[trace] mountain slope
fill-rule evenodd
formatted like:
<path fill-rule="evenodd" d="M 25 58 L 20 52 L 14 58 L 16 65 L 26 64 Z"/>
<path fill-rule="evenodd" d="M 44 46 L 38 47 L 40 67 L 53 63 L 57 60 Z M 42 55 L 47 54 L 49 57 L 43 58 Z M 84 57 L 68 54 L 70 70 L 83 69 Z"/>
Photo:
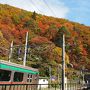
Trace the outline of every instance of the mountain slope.
<path fill-rule="evenodd" d="M 27 57 L 28 61 L 28 63 L 27 64 L 32 66 L 36 68 L 40 68 L 40 70 L 42 70 L 41 67 L 45 66 L 47 66 L 42 69 L 47 69 L 49 65 L 56 66 L 57 66 L 57 63 L 61 63 L 61 57 L 62 37 L 62 33 L 64 33 L 66 38 L 65 37 L 66 41 L 66 63 L 72 63 L 74 68 L 77 69 L 81 69 L 83 65 L 86 69 L 90 69 L 90 27 L 88 26 L 82 25 L 78 23 L 72 22 L 65 19 L 59 18 L 50 17 L 38 14 L 35 12 L 30 12 L 23 10 L 7 5 L 0 4 L 0 58 L 8 58 L 8 51 L 4 48 L 7 48 L 8 49 L 12 40 L 14 41 L 14 45 L 20 45 L 25 44 L 25 37 L 27 30 L 29 33 L 29 38 L 28 42 L 30 46 L 29 50 L 28 51 L 29 53 Z M 18 57 L 18 53 L 19 47 L 13 50 L 14 56 L 12 56 L 12 59 L 17 59 Z M 19 58 L 23 58 L 24 47 L 23 47 L 19 56 Z M 45 70 L 44 74 L 47 73 Z M 39 57 L 39 61 L 38 59 Z M 43 62 L 43 66 L 42 64 Z M 43 76 L 43 73 L 42 74 Z"/>

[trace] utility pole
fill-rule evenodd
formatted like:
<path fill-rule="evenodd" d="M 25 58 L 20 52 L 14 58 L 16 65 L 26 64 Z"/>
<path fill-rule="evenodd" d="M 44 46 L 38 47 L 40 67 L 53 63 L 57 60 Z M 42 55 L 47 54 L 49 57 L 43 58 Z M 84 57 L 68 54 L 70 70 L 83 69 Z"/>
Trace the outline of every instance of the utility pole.
<path fill-rule="evenodd" d="M 85 84 L 84 81 L 84 76 L 85 66 L 83 66 L 82 69 L 82 74 L 83 82 L 83 86 Z"/>
<path fill-rule="evenodd" d="M 60 66 L 58 65 L 57 71 L 58 77 L 57 75 L 58 79 L 58 84 L 60 80 L 60 78 L 59 80 L 60 76 Z"/>
<path fill-rule="evenodd" d="M 49 67 L 49 71 L 50 83 L 50 90 L 51 90 L 51 86 L 52 80 L 52 72 L 51 74 L 52 70 L 50 65 Z"/>
<path fill-rule="evenodd" d="M 50 82 L 51 85 L 51 76 L 52 78 L 51 70 L 52 72 L 51 67 L 50 65 L 49 68 L 49 70 Z"/>
<path fill-rule="evenodd" d="M 23 64 L 25 67 L 26 63 L 26 59 L 27 49 L 28 37 L 28 31 L 26 34 L 26 38 L 25 49 L 24 55 Z"/>
<path fill-rule="evenodd" d="M 62 52 L 62 90 L 65 90 L 65 35 L 63 33 L 63 39 Z"/>
<path fill-rule="evenodd" d="M 12 40 L 10 47 L 9 59 L 9 63 L 12 56 L 13 45 L 13 41 Z"/>

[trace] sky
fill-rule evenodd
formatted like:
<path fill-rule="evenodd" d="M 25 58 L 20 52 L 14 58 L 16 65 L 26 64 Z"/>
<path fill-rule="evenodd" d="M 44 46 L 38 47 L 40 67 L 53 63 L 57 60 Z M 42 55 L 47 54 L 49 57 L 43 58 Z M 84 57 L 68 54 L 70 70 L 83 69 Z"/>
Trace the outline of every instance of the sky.
<path fill-rule="evenodd" d="M 9 4 L 9 5 L 17 7 L 28 11 L 33 11 L 31 12 L 35 11 L 40 14 L 47 15 L 47 16 L 51 16 L 55 17 L 68 19 L 68 20 L 80 23 L 85 25 L 90 26 L 90 6 L 89 4 L 90 0 L 0 0 L 0 3 L 3 4 Z"/>

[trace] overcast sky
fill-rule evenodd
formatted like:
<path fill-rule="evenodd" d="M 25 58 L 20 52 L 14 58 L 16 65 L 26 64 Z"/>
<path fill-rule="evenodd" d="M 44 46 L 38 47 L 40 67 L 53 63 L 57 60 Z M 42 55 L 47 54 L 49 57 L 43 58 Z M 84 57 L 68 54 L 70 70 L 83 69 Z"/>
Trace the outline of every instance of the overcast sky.
<path fill-rule="evenodd" d="M 52 16 L 60 18 L 65 18 L 71 21 L 80 22 L 78 23 L 84 24 L 90 26 L 90 7 L 89 3 L 90 5 L 90 0 L 0 0 L 0 3 L 5 4 L 7 4 L 17 7 L 30 11 L 37 11 L 35 12 L 43 14 L 45 15 Z"/>

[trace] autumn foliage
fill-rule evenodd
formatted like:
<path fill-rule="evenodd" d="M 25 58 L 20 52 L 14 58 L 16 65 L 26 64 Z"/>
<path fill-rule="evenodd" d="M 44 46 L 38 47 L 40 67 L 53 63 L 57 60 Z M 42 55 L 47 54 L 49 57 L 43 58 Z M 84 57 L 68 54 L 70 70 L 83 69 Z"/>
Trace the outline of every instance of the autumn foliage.
<path fill-rule="evenodd" d="M 7 5 L 0 4 L 0 46 L 2 47 L 9 48 L 10 46 L 11 41 L 13 40 L 15 45 L 25 44 L 25 38 L 27 30 L 29 33 L 29 38 L 28 43 L 33 46 L 34 43 L 36 46 L 34 46 L 38 51 L 37 47 L 39 45 L 41 45 L 40 52 L 42 53 L 39 53 L 41 58 L 41 56 L 43 56 L 42 59 L 45 60 L 56 61 L 53 63 L 61 63 L 61 58 L 60 53 L 61 55 L 62 40 L 62 36 L 63 32 L 65 34 L 66 44 L 66 54 L 67 62 L 73 64 L 75 68 L 81 68 L 82 64 L 83 65 L 87 68 L 90 69 L 90 48 L 90 27 L 88 26 L 83 25 L 78 23 L 72 22 L 68 20 L 64 19 L 60 18 L 62 19 L 51 17 L 46 16 L 30 12 L 20 9 Z M 0 49 L 1 51 L 0 55 L 3 57 L 4 54 L 2 54 L 4 50 L 5 49 Z M 37 57 L 37 53 L 35 51 L 31 53 L 34 53 Z M 41 52 L 42 50 L 46 50 L 43 52 Z M 46 49 L 44 48 L 49 47 Z"/>

